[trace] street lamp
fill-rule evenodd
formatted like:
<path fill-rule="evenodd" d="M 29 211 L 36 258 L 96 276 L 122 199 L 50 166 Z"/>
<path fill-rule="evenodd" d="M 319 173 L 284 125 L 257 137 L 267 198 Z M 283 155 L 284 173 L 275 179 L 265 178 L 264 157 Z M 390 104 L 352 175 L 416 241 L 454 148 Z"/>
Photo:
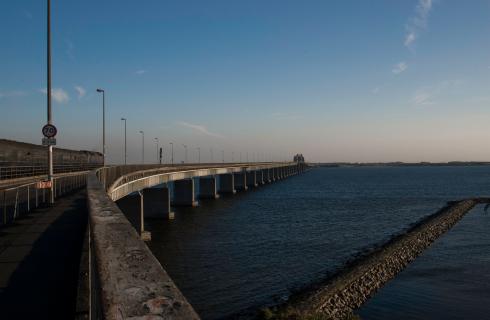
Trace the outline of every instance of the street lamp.
<path fill-rule="evenodd" d="M 156 143 L 156 149 L 157 161 L 157 165 L 159 162 L 159 140 L 157 137 L 155 138 L 154 139 Z"/>
<path fill-rule="evenodd" d="M 51 87 L 51 25 L 50 0 L 48 0 L 47 3 L 47 123 L 52 125 L 52 119 L 51 96 L 52 92 Z M 53 176 L 53 146 L 49 144 L 48 149 L 48 177 L 47 177 L 50 182 L 49 197 L 49 203 L 54 204 Z"/>
<path fill-rule="evenodd" d="M 173 142 L 168 143 L 171 145 L 171 163 L 173 166 L 174 162 L 174 153 L 173 144 L 174 146 Z"/>
<path fill-rule="evenodd" d="M 126 166 L 127 162 L 127 136 L 126 125 L 127 119 L 125 118 L 121 118 L 121 121 L 124 121 L 124 163 Z"/>
<path fill-rule="evenodd" d="M 142 134 L 142 164 L 144 164 L 144 131 L 140 131 L 138 132 Z"/>
<path fill-rule="evenodd" d="M 105 90 L 99 88 L 95 90 L 99 93 L 102 93 L 103 101 L 102 108 L 103 106 L 103 142 L 102 140 L 103 146 L 103 161 L 105 166 L 106 149 L 105 140 Z"/>
<path fill-rule="evenodd" d="M 183 144 L 181 145 L 184 147 L 185 151 L 185 159 L 184 163 L 187 163 L 187 145 Z"/>

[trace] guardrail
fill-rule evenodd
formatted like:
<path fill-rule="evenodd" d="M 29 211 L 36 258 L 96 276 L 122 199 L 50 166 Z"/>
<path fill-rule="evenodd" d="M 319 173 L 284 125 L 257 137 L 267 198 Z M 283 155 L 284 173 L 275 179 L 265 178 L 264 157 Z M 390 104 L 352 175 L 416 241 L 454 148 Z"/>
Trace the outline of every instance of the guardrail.
<path fill-rule="evenodd" d="M 24 184 L 13 187 L 7 187 L 4 189 L 0 189 L 0 193 L 1 217 L 0 226 L 4 226 L 12 223 L 19 217 L 40 206 L 48 203 L 48 191 L 45 189 L 37 189 L 36 187 L 37 181 Z M 53 188 L 55 199 L 70 192 L 83 187 L 86 185 L 87 170 L 82 172 L 71 173 L 53 178 Z"/>
<path fill-rule="evenodd" d="M 33 176 L 43 175 L 47 174 L 48 169 L 46 165 L 40 165 L 35 164 L 33 165 L 0 165 L 0 180 L 3 180 L 19 178 Z M 87 171 L 95 169 L 101 167 L 101 164 L 73 163 L 75 164 L 55 164 L 53 168 L 55 174 L 60 173 L 65 173 L 81 171 Z"/>

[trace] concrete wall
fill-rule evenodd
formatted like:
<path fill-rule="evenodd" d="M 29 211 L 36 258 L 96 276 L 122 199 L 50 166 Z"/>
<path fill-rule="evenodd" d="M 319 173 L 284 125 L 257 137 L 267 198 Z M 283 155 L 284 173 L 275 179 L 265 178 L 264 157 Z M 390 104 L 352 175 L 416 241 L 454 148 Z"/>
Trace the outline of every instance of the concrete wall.
<path fill-rule="evenodd" d="M 93 172 L 88 178 L 87 187 L 89 214 L 90 240 L 93 246 L 90 254 L 93 265 L 90 271 L 92 282 L 97 284 L 92 290 L 90 299 L 94 302 L 92 306 L 92 313 L 95 317 L 98 309 L 105 319 L 127 319 L 133 317 L 137 319 L 166 319 L 189 320 L 200 318 L 159 263 L 117 206 L 106 194 L 104 188 Z"/>

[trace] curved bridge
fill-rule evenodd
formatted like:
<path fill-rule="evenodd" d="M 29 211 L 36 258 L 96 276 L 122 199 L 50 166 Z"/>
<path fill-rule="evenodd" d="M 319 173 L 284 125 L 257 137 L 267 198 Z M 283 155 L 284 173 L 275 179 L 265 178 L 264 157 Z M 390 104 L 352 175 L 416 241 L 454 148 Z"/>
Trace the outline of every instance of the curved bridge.
<path fill-rule="evenodd" d="M 137 191 L 141 198 L 141 226 L 146 215 L 155 217 L 172 218 L 170 204 L 196 206 L 194 186 L 194 181 L 199 180 L 199 198 L 217 198 L 219 193 L 234 193 L 238 190 L 243 190 L 303 172 L 308 167 L 303 163 L 288 163 L 229 164 L 225 165 L 209 164 L 186 166 L 121 166 L 105 167 L 89 174 L 87 178 L 87 190 L 89 213 L 89 265 L 90 311 L 92 319 L 200 319 L 197 314 L 153 255 L 141 238 L 147 238 L 142 227 L 139 235 L 114 202 Z M 173 199 L 166 184 L 173 181 Z M 144 206 L 145 198 L 153 201 L 151 206 Z M 161 188 L 151 188 L 160 184 Z"/>

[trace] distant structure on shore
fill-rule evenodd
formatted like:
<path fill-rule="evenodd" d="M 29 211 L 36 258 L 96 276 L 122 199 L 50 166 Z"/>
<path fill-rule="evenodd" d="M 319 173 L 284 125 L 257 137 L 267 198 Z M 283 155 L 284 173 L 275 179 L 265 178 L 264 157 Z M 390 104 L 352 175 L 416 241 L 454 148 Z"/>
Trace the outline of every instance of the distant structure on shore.
<path fill-rule="evenodd" d="M 303 163 L 305 162 L 304 157 L 302 154 L 296 154 L 293 159 L 294 162 L 299 163 Z"/>

